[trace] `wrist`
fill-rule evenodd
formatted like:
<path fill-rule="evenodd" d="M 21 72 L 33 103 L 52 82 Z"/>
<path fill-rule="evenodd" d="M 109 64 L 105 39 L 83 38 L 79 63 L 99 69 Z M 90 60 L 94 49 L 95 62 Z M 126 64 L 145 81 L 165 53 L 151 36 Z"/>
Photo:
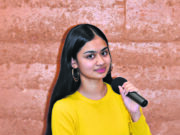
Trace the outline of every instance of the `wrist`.
<path fill-rule="evenodd" d="M 130 113 L 132 121 L 134 122 L 138 121 L 141 115 L 140 111 L 136 111 L 138 112 L 132 112 Z"/>

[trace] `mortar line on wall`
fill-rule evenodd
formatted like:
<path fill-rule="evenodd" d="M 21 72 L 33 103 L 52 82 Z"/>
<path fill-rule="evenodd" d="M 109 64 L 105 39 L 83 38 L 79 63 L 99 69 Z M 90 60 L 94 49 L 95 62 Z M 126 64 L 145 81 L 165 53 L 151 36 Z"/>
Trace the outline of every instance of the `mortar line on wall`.
<path fill-rule="evenodd" d="M 115 41 L 111 43 L 125 42 L 129 42 L 142 43 L 171 43 L 180 42 L 179 40 L 177 41 L 172 40 L 170 41 L 154 40 L 148 40 L 150 41 L 144 40 L 133 40 L 127 39 L 129 40 L 125 39 L 126 40 L 123 39 L 119 41 Z"/>

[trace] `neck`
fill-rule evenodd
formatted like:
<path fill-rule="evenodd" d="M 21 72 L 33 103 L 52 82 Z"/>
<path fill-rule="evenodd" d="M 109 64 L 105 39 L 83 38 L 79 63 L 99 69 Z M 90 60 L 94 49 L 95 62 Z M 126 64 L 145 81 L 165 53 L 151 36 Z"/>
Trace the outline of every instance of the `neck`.
<path fill-rule="evenodd" d="M 78 91 L 83 95 L 88 98 L 96 100 L 100 99 L 105 96 L 105 95 L 107 91 L 106 85 L 104 83 L 102 79 L 98 80 L 86 80 L 86 81 L 84 80 L 82 81 L 80 87 Z"/>

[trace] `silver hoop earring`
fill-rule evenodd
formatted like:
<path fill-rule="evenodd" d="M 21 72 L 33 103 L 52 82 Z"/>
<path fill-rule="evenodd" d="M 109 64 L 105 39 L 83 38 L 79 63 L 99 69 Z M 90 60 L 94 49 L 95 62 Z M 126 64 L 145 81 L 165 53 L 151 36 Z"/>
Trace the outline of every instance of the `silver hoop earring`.
<path fill-rule="evenodd" d="M 78 68 L 76 69 L 72 68 L 72 76 L 75 82 L 78 82 L 79 80 L 80 74 Z"/>

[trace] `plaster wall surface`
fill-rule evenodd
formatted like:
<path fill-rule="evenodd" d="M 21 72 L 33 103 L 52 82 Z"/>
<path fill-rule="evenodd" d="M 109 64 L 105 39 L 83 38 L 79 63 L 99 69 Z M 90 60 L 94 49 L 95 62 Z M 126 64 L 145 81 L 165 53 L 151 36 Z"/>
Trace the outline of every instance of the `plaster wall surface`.
<path fill-rule="evenodd" d="M 64 35 L 67 29 L 74 25 L 81 23 L 90 23 L 96 25 L 105 33 L 108 38 L 113 61 L 113 69 L 112 73 L 113 77 L 123 76 L 139 88 L 142 95 L 149 100 L 149 105 L 143 109 L 147 121 L 151 129 L 152 135 L 180 135 L 180 103 L 180 20 L 180 4 L 179 0 L 145 0 L 141 1 L 137 0 L 78 0 L 69 0 L 65 1 L 61 0 L 50 1 L 38 0 L 0 0 L 0 109 L 0 135 L 42 135 L 45 127 L 45 120 L 47 112 L 47 107 L 50 93 L 54 85 L 59 67 L 59 51 L 64 40 Z"/>

